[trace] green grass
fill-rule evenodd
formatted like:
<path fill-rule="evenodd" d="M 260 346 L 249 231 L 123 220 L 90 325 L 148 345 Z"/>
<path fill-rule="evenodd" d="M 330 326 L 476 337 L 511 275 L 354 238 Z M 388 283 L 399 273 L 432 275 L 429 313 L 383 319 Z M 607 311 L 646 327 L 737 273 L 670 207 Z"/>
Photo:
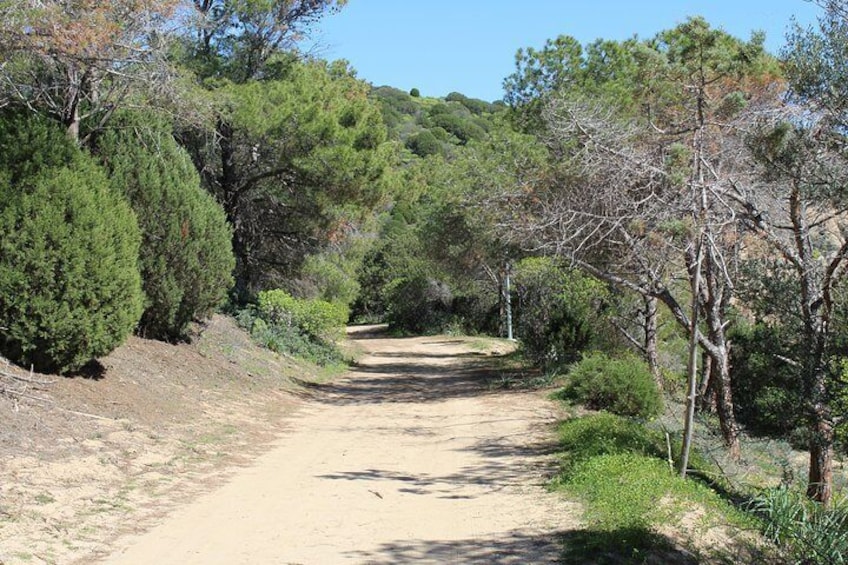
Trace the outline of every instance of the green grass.
<path fill-rule="evenodd" d="M 637 454 L 660 459 L 667 458 L 667 448 L 663 434 L 657 430 L 649 429 L 636 421 L 602 412 L 596 414 L 568 420 L 561 423 L 558 429 L 559 441 L 562 450 L 561 459 L 561 471 L 558 480 L 567 480 L 576 464 L 604 455 Z"/>
<path fill-rule="evenodd" d="M 53 496 L 47 493 L 41 493 L 35 496 L 35 500 L 38 504 L 43 505 L 54 503 L 57 500 Z"/>
<path fill-rule="evenodd" d="M 640 563 L 658 559 L 673 563 L 688 563 L 686 555 L 675 549 L 676 542 L 659 533 L 674 528 L 688 515 L 698 515 L 696 528 L 727 527 L 744 530 L 754 528 L 754 521 L 705 484 L 697 480 L 680 478 L 668 463 L 668 449 L 665 435 L 659 430 L 647 428 L 641 423 L 607 413 L 599 413 L 566 421 L 559 426 L 560 470 L 551 487 L 578 497 L 585 505 L 586 528 L 581 535 L 571 535 L 566 544 L 566 562 L 578 563 L 592 555 L 591 562 L 608 563 Z M 693 466 L 707 468 L 706 463 L 695 454 Z"/>

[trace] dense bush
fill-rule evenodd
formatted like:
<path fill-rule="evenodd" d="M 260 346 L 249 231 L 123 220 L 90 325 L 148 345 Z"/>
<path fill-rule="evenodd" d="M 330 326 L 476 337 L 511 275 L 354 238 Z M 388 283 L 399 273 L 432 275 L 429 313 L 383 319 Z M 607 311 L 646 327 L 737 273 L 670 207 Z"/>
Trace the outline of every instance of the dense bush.
<path fill-rule="evenodd" d="M 446 129 L 436 126 L 438 127 L 432 127 L 426 131 L 428 131 L 438 140 L 443 142 L 447 142 L 451 140 L 451 134 Z"/>
<path fill-rule="evenodd" d="M 386 290 L 387 321 L 392 330 L 422 334 L 429 333 L 438 333 L 444 330 L 451 321 L 453 296 L 449 287 L 443 282 L 423 276 L 416 276 L 411 278 L 401 278 L 391 282 Z"/>
<path fill-rule="evenodd" d="M 315 299 L 297 299 L 284 291 L 278 289 L 260 292 L 257 297 L 257 305 L 249 307 L 238 313 L 237 318 L 239 324 L 250 332 L 253 339 L 263 346 L 278 353 L 292 355 L 324 366 L 343 362 L 343 357 L 336 345 L 335 339 L 341 336 L 347 317 L 347 310 L 342 306 Z"/>
<path fill-rule="evenodd" d="M 487 287 L 480 284 L 466 289 L 454 298 L 452 307 L 455 324 L 459 326 L 462 331 L 469 334 L 505 335 L 505 327 L 501 326 L 506 322 L 501 316 L 498 293 L 491 290 L 491 286 Z"/>
<path fill-rule="evenodd" d="M 442 153 L 443 151 L 441 142 L 428 130 L 424 130 L 409 137 L 405 144 L 408 149 L 420 157 L 424 158 L 431 155 L 436 155 Z"/>
<path fill-rule="evenodd" d="M 460 93 L 452 92 L 446 96 L 446 101 L 452 101 L 457 102 L 463 105 L 472 113 L 476 115 L 480 115 L 486 112 L 493 112 L 492 104 L 479 99 L 468 98 Z"/>
<path fill-rule="evenodd" d="M 734 405 L 739 419 L 752 433 L 775 437 L 787 437 L 806 427 L 801 379 L 797 376 L 797 369 L 780 358 L 794 355 L 785 347 L 786 340 L 781 337 L 778 328 L 764 324 L 749 324 L 744 321 L 733 326 L 730 337 L 733 344 L 731 369 L 734 388 Z"/>
<path fill-rule="evenodd" d="M 207 316 L 223 300 L 232 284 L 232 273 L 235 261 L 232 250 L 232 235 L 223 210 L 211 196 L 201 188 L 199 176 L 186 152 L 177 145 L 166 124 L 157 122 L 152 116 L 124 116 L 116 122 L 116 127 L 98 136 L 97 150 L 115 188 L 125 194 L 137 215 L 142 234 L 142 242 L 139 261 L 146 300 L 145 307 L 138 329 L 140 334 L 151 338 L 173 340 L 184 337 L 190 322 Z"/>
<path fill-rule="evenodd" d="M 418 88 L 412 88 L 410 91 L 410 96 L 416 98 L 420 97 L 420 92 Z"/>
<path fill-rule="evenodd" d="M 632 354 L 626 354 L 613 358 L 601 353 L 591 353 L 573 366 L 568 373 L 568 383 L 563 392 L 563 396 L 580 402 L 593 409 L 604 410 L 623 416 L 637 416 L 643 418 L 653 418 L 661 412 L 663 405 L 662 396 L 645 361 Z"/>
<path fill-rule="evenodd" d="M 413 95 L 396 88 L 388 86 L 383 86 L 372 89 L 371 96 L 381 101 L 384 107 L 388 107 L 402 114 L 413 115 L 417 112 L 419 108 L 418 104 L 411 99 Z"/>
<path fill-rule="evenodd" d="M 325 252 L 308 256 L 305 260 L 301 272 L 300 286 L 304 289 L 303 295 L 313 297 L 342 306 L 349 309 L 360 293 L 360 285 L 357 279 L 357 269 L 361 260 L 359 257 L 352 257 L 339 253 Z"/>
<path fill-rule="evenodd" d="M 280 354 L 289 355 L 315 363 L 322 366 L 338 364 L 344 362 L 344 357 L 334 343 L 315 340 L 298 327 L 284 324 L 268 323 L 254 308 L 248 308 L 238 313 L 237 318 L 239 325 L 249 331 L 253 340 L 262 346 Z"/>
<path fill-rule="evenodd" d="M 465 144 L 472 140 L 478 140 L 482 139 L 486 136 L 486 132 L 478 125 L 469 119 L 464 118 L 453 114 L 439 114 L 432 117 L 430 122 L 432 126 L 443 128 L 457 138 L 461 144 Z"/>
<path fill-rule="evenodd" d="M 334 343 L 315 340 L 296 326 L 268 323 L 254 308 L 248 308 L 238 313 L 236 319 L 239 325 L 248 331 L 255 342 L 264 347 L 282 355 L 290 355 L 323 366 L 339 364 L 344 362 L 344 357 Z"/>
<path fill-rule="evenodd" d="M 380 108 L 384 123 L 389 130 L 394 130 L 400 126 L 405 121 L 404 116 L 411 116 L 416 114 L 419 110 L 419 106 L 413 99 L 411 94 L 395 88 L 387 86 L 383 86 L 372 89 L 370 96 L 380 102 Z"/>
<path fill-rule="evenodd" d="M 140 239 L 136 218 L 122 196 L 113 190 L 103 170 L 69 140 L 62 129 L 39 117 L 5 112 L 0 117 L 0 234 L 0 352 L 17 363 L 35 366 L 38 370 L 62 373 L 75 370 L 92 359 L 106 354 L 123 342 L 138 322 L 142 306 L 142 294 L 137 261 Z"/>
<path fill-rule="evenodd" d="M 348 310 L 342 305 L 315 299 L 299 299 L 293 297 L 281 289 L 260 292 L 257 297 L 259 314 L 267 323 L 279 326 L 296 327 L 312 338 L 322 341 L 331 341 L 341 336 L 348 317 Z"/>
<path fill-rule="evenodd" d="M 578 359 L 581 351 L 588 348 L 602 348 L 606 336 L 610 333 L 604 312 L 607 293 L 606 288 L 599 282 L 573 270 L 563 268 L 547 258 L 528 258 L 516 264 L 514 281 L 516 286 L 515 314 L 515 328 L 525 354 L 534 362 L 548 369 L 553 369 Z"/>

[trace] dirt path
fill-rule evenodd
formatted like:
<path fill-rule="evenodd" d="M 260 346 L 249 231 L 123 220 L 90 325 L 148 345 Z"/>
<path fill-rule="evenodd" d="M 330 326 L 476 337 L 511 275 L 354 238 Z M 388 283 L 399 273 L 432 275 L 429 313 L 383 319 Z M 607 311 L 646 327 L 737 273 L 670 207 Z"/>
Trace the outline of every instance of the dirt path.
<path fill-rule="evenodd" d="M 292 429 L 251 466 L 240 470 L 226 485 L 177 510 L 152 531 L 120 539 L 105 563 L 138 564 L 197 564 L 474 563 L 499 564 L 556 563 L 560 554 L 555 534 L 577 527 L 575 508 L 542 488 L 551 472 L 551 425 L 555 418 L 553 405 L 534 393 L 487 390 L 484 355 L 471 350 L 465 341 L 443 338 L 386 339 L 363 334 L 358 336 L 367 354 L 349 377 L 323 388 L 293 422 Z"/>

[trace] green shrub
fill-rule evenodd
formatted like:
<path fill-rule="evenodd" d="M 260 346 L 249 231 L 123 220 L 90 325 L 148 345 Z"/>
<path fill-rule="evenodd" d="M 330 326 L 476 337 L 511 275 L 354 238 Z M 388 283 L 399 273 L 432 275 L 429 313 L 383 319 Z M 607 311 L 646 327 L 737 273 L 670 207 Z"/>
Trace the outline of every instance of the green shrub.
<path fill-rule="evenodd" d="M 295 327 L 319 341 L 331 341 L 341 336 L 348 317 L 348 311 L 344 306 L 316 299 L 298 299 L 279 289 L 260 292 L 257 297 L 259 313 L 268 323 L 277 326 Z"/>
<path fill-rule="evenodd" d="M 471 120 L 452 114 L 441 113 L 431 117 L 431 125 L 435 127 L 441 127 L 457 138 L 462 146 L 473 140 L 479 140 L 485 138 L 486 132 Z"/>
<path fill-rule="evenodd" d="M 441 127 L 432 127 L 426 131 L 428 131 L 438 140 L 444 142 L 448 142 L 451 138 L 451 134 L 445 129 Z"/>
<path fill-rule="evenodd" d="M 463 333 L 472 334 L 501 335 L 505 330 L 505 322 L 501 315 L 497 292 L 492 291 L 491 286 L 475 285 L 465 289 L 463 293 L 456 296 L 452 304 L 452 310 L 455 323 L 461 326 Z"/>
<path fill-rule="evenodd" d="M 184 337 L 191 322 L 208 316 L 225 297 L 232 284 L 232 274 L 235 264 L 232 248 L 232 234 L 223 210 L 211 196 L 201 188 L 200 179 L 188 155 L 174 140 L 166 123 L 158 122 L 154 116 L 125 115 L 116 121 L 116 127 L 98 136 L 97 147 L 100 159 L 109 171 L 112 184 L 127 197 L 137 216 L 142 233 L 142 242 L 139 260 L 146 299 L 145 308 L 138 330 L 141 335 L 155 339 L 174 340 Z"/>
<path fill-rule="evenodd" d="M 405 144 L 408 149 L 420 157 L 425 158 L 431 155 L 437 155 L 443 152 L 442 143 L 428 130 L 424 130 L 409 137 Z"/>
<path fill-rule="evenodd" d="M 77 369 L 92 359 L 107 354 L 123 342 L 138 322 L 142 306 L 142 294 L 138 269 L 139 231 L 135 216 L 126 201 L 111 188 L 103 170 L 73 144 L 59 127 L 39 117 L 5 112 L 0 117 L 0 147 L 9 150 L 0 153 L 0 268 L 0 352 L 15 362 L 44 371 L 69 372 Z"/>
<path fill-rule="evenodd" d="M 445 100 L 448 101 L 458 102 L 464 106 L 472 113 L 479 116 L 485 112 L 491 112 L 493 109 L 491 104 L 482 100 L 478 99 L 469 98 L 457 92 L 451 92 L 446 96 Z"/>
<path fill-rule="evenodd" d="M 618 415 L 652 418 L 658 415 L 663 407 L 662 396 L 645 362 L 637 356 L 627 353 L 613 359 L 602 353 L 593 353 L 586 356 L 579 362 L 572 366 L 568 373 L 568 384 L 563 391 L 564 396 L 585 404 L 589 408 L 608 411 Z"/>
<path fill-rule="evenodd" d="M 389 283 L 385 291 L 387 312 L 386 318 L 391 330 L 408 332 L 418 334 L 429 334 L 442 332 L 451 323 L 453 296 L 449 287 L 443 282 L 422 276 L 410 278 L 400 278 Z"/>
<path fill-rule="evenodd" d="M 775 437 L 785 437 L 806 426 L 805 405 L 802 383 L 795 368 L 783 361 L 781 357 L 798 357 L 797 353 L 789 348 L 786 337 L 781 335 L 781 328 L 762 323 L 752 324 L 741 321 L 733 325 L 729 337 L 733 344 L 731 369 L 734 386 L 734 406 L 739 420 L 753 434 Z"/>
<path fill-rule="evenodd" d="M 304 262 L 301 273 L 302 284 L 309 289 L 308 296 L 312 296 L 328 302 L 341 305 L 347 308 L 355 301 L 360 292 L 360 285 L 357 278 L 358 259 L 339 253 L 332 253 L 326 252 L 308 256 Z"/>
<path fill-rule="evenodd" d="M 298 327 L 281 324 L 272 324 L 267 322 L 253 309 L 241 310 L 237 316 L 239 325 L 249 331 L 253 340 L 262 346 L 280 354 L 285 354 L 309 361 L 322 366 L 344 363 L 344 357 L 333 343 L 317 341 Z"/>
<path fill-rule="evenodd" d="M 418 88 L 412 88 L 410 91 L 410 96 L 416 98 L 420 97 L 420 92 Z"/>
<path fill-rule="evenodd" d="M 604 338 L 608 330 L 604 310 L 607 299 L 607 289 L 603 284 L 574 270 L 563 268 L 548 258 L 527 258 L 516 265 L 514 279 L 517 296 L 515 302 L 515 328 L 525 355 L 535 363 L 547 369 L 554 369 L 578 359 L 583 350 L 604 345 Z"/>

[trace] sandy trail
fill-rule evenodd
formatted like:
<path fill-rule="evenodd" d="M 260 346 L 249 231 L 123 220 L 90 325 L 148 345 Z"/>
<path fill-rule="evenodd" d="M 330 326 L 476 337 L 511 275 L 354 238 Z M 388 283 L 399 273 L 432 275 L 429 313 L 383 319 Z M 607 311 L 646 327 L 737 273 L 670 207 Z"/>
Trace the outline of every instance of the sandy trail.
<path fill-rule="evenodd" d="M 459 340 L 444 338 L 389 339 L 362 334 L 360 343 L 368 353 L 345 379 L 323 387 L 295 418 L 289 431 L 251 466 L 240 470 L 227 484 L 177 510 L 153 530 L 116 541 L 116 551 L 102 562 L 118 564 L 196 564 L 475 563 L 498 564 L 557 563 L 560 554 L 556 534 L 577 527 L 575 508 L 542 487 L 551 473 L 551 424 L 555 419 L 554 406 L 535 393 L 488 390 L 485 385 L 484 357 Z"/>

